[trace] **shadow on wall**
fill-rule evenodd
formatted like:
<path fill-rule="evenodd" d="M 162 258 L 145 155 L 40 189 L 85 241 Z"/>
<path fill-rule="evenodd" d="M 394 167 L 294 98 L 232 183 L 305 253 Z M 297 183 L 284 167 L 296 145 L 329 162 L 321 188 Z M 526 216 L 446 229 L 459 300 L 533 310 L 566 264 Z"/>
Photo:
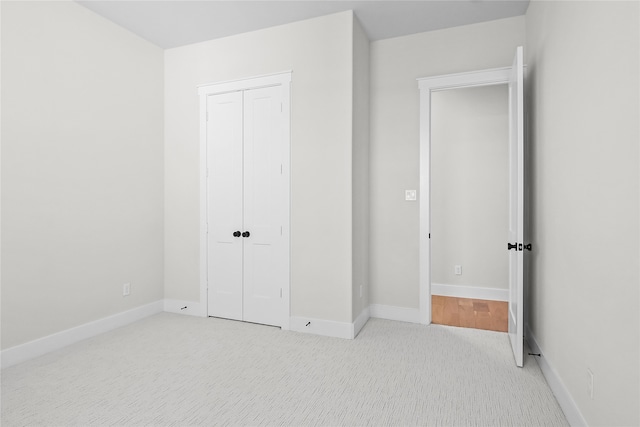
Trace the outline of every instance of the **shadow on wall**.
<path fill-rule="evenodd" d="M 524 178 L 525 191 L 524 196 L 524 242 L 532 244 L 532 249 L 524 258 L 524 314 L 525 338 L 528 334 L 529 326 L 533 321 L 529 318 L 535 314 L 531 309 L 535 294 L 535 265 L 539 250 L 535 240 L 536 231 L 535 227 L 536 221 L 534 208 L 536 201 L 533 186 L 536 177 L 535 152 L 536 148 L 533 143 L 535 139 L 535 118 L 532 114 L 535 106 L 535 66 L 527 65 L 525 69 L 525 133 L 524 156 L 525 161 Z"/>

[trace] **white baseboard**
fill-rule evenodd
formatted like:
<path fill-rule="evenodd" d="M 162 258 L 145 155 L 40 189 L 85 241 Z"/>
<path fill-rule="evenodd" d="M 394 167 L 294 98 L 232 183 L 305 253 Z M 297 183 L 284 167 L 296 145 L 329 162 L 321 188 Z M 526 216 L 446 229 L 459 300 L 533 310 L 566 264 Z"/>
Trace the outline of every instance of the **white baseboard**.
<path fill-rule="evenodd" d="M 376 304 L 371 304 L 369 308 L 371 317 L 414 323 L 420 323 L 420 310 L 417 308 L 409 308 Z"/>
<path fill-rule="evenodd" d="M 446 296 L 462 298 L 468 298 L 499 301 L 508 301 L 508 289 L 492 288 L 457 285 L 431 283 L 431 291 L 432 295 Z"/>
<path fill-rule="evenodd" d="M 112 330 L 126 325 L 163 311 L 163 301 L 159 300 L 127 311 L 94 321 L 16 346 L 4 350 L 0 353 L 1 365 L 3 369 L 10 366 L 32 359 L 75 343 Z"/>
<path fill-rule="evenodd" d="M 370 318 L 370 311 L 369 307 L 366 307 L 356 319 L 353 324 L 353 337 L 351 338 L 355 338 Z"/>
<path fill-rule="evenodd" d="M 188 315 L 202 317 L 202 308 L 200 303 L 198 302 L 180 300 L 168 299 L 164 299 L 164 311 L 167 312 Z"/>
<path fill-rule="evenodd" d="M 354 323 L 341 322 L 319 319 L 303 317 L 296 317 L 292 316 L 290 319 L 290 330 L 297 332 L 308 333 L 325 336 L 348 339 L 354 339 Z"/>
<path fill-rule="evenodd" d="M 559 376 L 546 358 L 543 351 L 540 347 L 534 335 L 527 325 L 526 330 L 526 340 L 530 348 L 533 353 L 539 353 L 541 357 L 534 357 L 540 368 L 547 382 L 558 402 L 567 420 L 572 427 L 587 426 L 587 423 L 575 402 Z"/>

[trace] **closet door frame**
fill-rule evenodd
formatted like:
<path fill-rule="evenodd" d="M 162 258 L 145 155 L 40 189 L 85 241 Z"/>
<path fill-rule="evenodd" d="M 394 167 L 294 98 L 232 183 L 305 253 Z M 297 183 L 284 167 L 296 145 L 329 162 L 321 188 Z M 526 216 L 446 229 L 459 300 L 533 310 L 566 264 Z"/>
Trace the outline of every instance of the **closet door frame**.
<path fill-rule="evenodd" d="M 208 228 L 207 219 L 208 215 L 207 206 L 207 97 L 211 95 L 269 87 L 280 86 L 282 90 L 282 110 L 285 122 L 282 142 L 284 155 L 282 159 L 283 175 L 283 198 L 280 202 L 285 206 L 285 214 L 283 218 L 283 237 L 285 242 L 287 255 L 286 263 L 287 279 L 282 291 L 283 305 L 282 322 L 279 326 L 284 330 L 290 330 L 290 195 L 290 141 L 291 137 L 290 114 L 291 101 L 290 97 L 291 71 L 281 73 L 228 81 L 199 85 L 198 90 L 200 101 L 200 188 L 199 192 L 200 200 L 200 313 L 201 317 L 208 317 L 208 247 L 207 238 Z"/>

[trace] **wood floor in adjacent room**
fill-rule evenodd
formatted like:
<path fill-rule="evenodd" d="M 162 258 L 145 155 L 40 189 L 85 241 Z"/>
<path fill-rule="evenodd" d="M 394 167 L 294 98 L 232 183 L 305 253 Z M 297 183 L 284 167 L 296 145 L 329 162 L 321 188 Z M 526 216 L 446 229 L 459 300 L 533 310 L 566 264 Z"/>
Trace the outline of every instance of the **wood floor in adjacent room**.
<path fill-rule="evenodd" d="M 432 295 L 432 322 L 438 324 L 496 331 L 503 332 L 507 332 L 508 328 L 508 302 L 451 297 Z"/>

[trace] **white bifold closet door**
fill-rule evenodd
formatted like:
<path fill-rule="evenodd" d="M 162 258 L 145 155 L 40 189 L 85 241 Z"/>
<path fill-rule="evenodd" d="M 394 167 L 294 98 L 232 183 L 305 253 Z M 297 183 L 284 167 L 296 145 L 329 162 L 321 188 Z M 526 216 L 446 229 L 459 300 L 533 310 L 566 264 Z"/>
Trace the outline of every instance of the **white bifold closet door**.
<path fill-rule="evenodd" d="M 282 294 L 284 285 L 288 279 L 288 250 L 283 232 L 283 219 L 289 207 L 285 200 L 282 165 L 283 151 L 283 127 L 282 96 L 280 86 L 268 87 L 207 96 L 207 137 L 208 307 L 207 315 L 277 326 L 282 325 L 284 311 Z"/>

